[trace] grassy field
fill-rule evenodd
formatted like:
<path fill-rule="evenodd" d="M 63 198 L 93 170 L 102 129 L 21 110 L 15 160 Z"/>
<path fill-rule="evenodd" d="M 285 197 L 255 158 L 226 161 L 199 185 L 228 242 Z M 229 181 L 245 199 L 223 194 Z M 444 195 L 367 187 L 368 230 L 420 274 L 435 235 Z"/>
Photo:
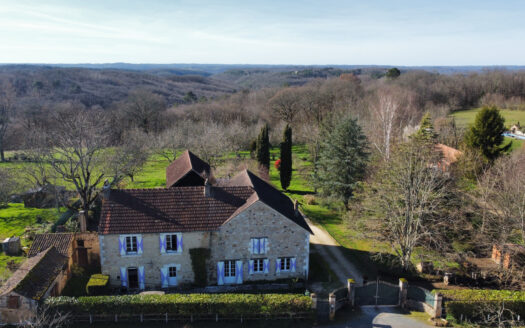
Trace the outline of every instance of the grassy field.
<path fill-rule="evenodd" d="M 25 208 L 23 204 L 9 204 L 8 207 L 0 209 L 0 240 L 13 236 L 22 236 L 21 240 L 22 246 L 28 246 L 31 242 L 23 237 L 27 227 L 29 227 L 36 232 L 43 232 L 49 230 L 52 222 L 56 221 L 59 216 L 59 212 L 55 209 L 47 209 Z M 8 256 L 3 253 L 0 253 L 0 281 L 7 278 L 11 275 L 11 271 L 8 268 L 7 263 L 11 261 L 17 264 L 23 261 L 25 257 L 19 256 Z"/>

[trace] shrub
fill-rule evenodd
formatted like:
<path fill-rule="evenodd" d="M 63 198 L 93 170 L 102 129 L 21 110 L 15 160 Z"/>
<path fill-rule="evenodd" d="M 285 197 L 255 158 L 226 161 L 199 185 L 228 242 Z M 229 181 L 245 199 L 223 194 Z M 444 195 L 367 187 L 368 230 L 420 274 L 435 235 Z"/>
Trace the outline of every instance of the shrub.
<path fill-rule="evenodd" d="M 206 262 L 210 255 L 210 249 L 206 248 L 194 248 L 190 250 L 190 254 L 193 272 L 194 272 L 194 281 L 195 285 L 200 286 L 207 286 L 207 272 L 206 268 L 207 268 Z"/>
<path fill-rule="evenodd" d="M 304 199 L 304 203 L 308 205 L 315 205 L 317 204 L 316 197 L 313 195 L 305 195 L 303 199 Z"/>
<path fill-rule="evenodd" d="M 86 286 L 86 293 L 89 295 L 101 295 L 107 292 L 107 288 L 109 281 L 109 277 L 108 275 L 98 274 L 92 274 Z"/>
<path fill-rule="evenodd" d="M 480 315 L 498 311 L 502 306 L 523 318 L 525 315 L 525 291 L 495 290 L 474 290 L 467 289 L 463 290 L 435 290 L 444 296 L 447 314 L 451 315 L 458 321 L 462 316 L 471 321 L 476 321 L 481 320 Z"/>
<path fill-rule="evenodd" d="M 298 313 L 311 312 L 312 301 L 309 297 L 296 294 L 262 294 L 258 295 L 250 294 L 169 294 L 165 295 L 133 295 L 111 296 L 92 296 L 75 298 L 63 296 L 46 299 L 45 303 L 52 310 L 77 314 L 139 314 L 150 314 L 169 313 L 173 315 L 204 315 L 208 314 L 229 315 L 240 315 Z"/>

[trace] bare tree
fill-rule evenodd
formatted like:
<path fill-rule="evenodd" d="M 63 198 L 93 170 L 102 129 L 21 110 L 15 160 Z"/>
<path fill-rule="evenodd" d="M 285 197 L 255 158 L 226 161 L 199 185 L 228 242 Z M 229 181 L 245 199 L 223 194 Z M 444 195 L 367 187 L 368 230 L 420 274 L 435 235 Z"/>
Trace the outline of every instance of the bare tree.
<path fill-rule="evenodd" d="M 375 127 L 373 130 L 375 136 L 372 140 L 374 145 L 386 161 L 390 159 L 391 146 L 402 128 L 397 125 L 401 110 L 409 104 L 408 94 L 404 91 L 398 88 L 384 86 L 376 91 L 376 99 L 371 104 L 372 121 Z"/>
<path fill-rule="evenodd" d="M 14 108 L 14 102 L 16 93 L 11 83 L 7 82 L 0 82 L 0 161 L 5 162 L 5 138 L 12 119 Z"/>
<path fill-rule="evenodd" d="M 159 131 L 161 122 L 161 113 L 166 110 L 166 106 L 164 98 L 162 96 L 147 90 L 140 89 L 132 91 L 123 105 L 123 110 L 126 116 L 126 119 L 130 121 L 134 126 L 140 128 L 146 133 L 155 132 Z"/>
<path fill-rule="evenodd" d="M 522 240 L 525 240 L 525 152 L 520 151 L 510 156 L 502 157 L 489 169 L 486 172 L 479 181 L 479 203 L 484 209 L 484 213 L 483 232 L 492 238 L 492 242 L 497 243 L 501 246 L 511 240 L 517 230 L 521 236 Z"/>
<path fill-rule="evenodd" d="M 299 112 L 301 108 L 301 100 L 298 93 L 296 88 L 289 87 L 289 88 L 282 89 L 275 94 L 268 102 L 269 106 L 277 116 L 290 125 L 292 123 L 295 117 Z"/>
<path fill-rule="evenodd" d="M 74 109 L 58 111 L 54 116 L 54 124 L 46 129 L 44 137 L 47 147 L 42 149 L 42 159 L 46 161 L 60 178 L 74 186 L 79 195 L 82 209 L 88 214 L 91 206 L 97 198 L 101 185 L 106 178 L 112 179 L 112 184 L 116 183 L 121 180 L 126 170 L 135 159 L 133 155 L 123 154 L 122 148 L 112 149 L 107 147 L 112 145 L 110 141 L 110 125 L 103 112 Z"/>
<path fill-rule="evenodd" d="M 11 195 L 16 191 L 18 184 L 11 169 L 0 168 L 0 208 L 6 206 L 8 202 Z"/>
<path fill-rule="evenodd" d="M 435 240 L 441 226 L 447 222 L 446 217 L 442 212 L 448 190 L 448 181 L 445 174 L 439 167 L 440 155 L 429 142 L 415 141 L 400 145 L 393 154 L 391 160 L 383 165 L 384 166 L 376 176 L 375 181 L 366 191 L 364 204 L 366 210 L 374 216 L 370 228 L 374 230 L 379 239 L 383 239 L 389 243 L 399 259 L 404 269 L 409 269 L 411 256 L 415 247 L 426 241 Z"/>
<path fill-rule="evenodd" d="M 51 310 L 46 306 L 42 307 L 44 308 L 39 309 L 35 316 L 34 316 L 28 320 L 21 321 L 19 326 L 26 328 L 59 328 L 68 326 L 70 322 L 70 314 L 66 313 L 59 312 Z"/>

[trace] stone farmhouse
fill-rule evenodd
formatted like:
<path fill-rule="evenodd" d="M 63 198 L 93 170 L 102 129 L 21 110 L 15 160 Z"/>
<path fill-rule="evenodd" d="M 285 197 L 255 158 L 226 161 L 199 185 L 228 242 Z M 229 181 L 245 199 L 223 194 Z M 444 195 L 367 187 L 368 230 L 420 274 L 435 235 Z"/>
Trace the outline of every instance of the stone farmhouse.
<path fill-rule="evenodd" d="M 183 287 L 194 283 L 196 274 L 194 268 L 196 259 L 190 255 L 192 249 L 206 249 L 209 254 L 205 262 L 206 285 L 233 285 L 259 281 L 274 281 L 280 279 L 298 278 L 307 279 L 309 266 L 309 239 L 312 232 L 295 204 L 285 195 L 246 169 L 227 181 L 211 184 L 209 165 L 187 150 L 166 169 L 167 188 L 106 190 L 99 227 L 100 257 L 102 273 L 110 276 L 110 285 L 136 290 Z"/>

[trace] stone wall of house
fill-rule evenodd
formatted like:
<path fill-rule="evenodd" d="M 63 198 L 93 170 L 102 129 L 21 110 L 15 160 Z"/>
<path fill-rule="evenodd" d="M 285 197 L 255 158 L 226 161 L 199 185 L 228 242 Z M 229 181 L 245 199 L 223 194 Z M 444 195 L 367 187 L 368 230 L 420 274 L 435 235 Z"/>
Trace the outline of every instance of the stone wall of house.
<path fill-rule="evenodd" d="M 84 246 L 87 250 L 88 261 L 88 265 L 93 266 L 98 266 L 100 259 L 100 246 L 98 237 L 98 233 L 87 232 L 76 233 L 73 247 L 74 247 L 75 251 L 74 257 L 77 264 L 78 262 L 78 256 L 77 252 L 78 246 L 78 241 L 80 240 L 84 242 Z"/>
<path fill-rule="evenodd" d="M 272 280 L 287 278 L 304 278 L 308 276 L 309 244 L 310 233 L 272 208 L 261 202 L 257 201 L 244 211 L 221 226 L 218 232 L 213 232 L 211 240 L 212 245 L 211 258 L 209 270 L 209 284 L 217 284 L 217 262 L 227 260 L 243 260 L 243 281 Z M 262 273 L 249 274 L 249 259 L 268 258 L 270 266 L 268 274 Z M 276 259 L 282 257 L 296 257 L 296 272 L 286 272 L 276 273 Z M 268 237 L 267 253 L 259 255 L 251 254 L 251 239 L 260 237 Z"/>
<path fill-rule="evenodd" d="M 177 279 L 178 285 L 189 284 L 194 281 L 194 276 L 189 249 L 194 248 L 210 248 L 210 232 L 191 232 L 187 233 L 183 233 L 183 249 L 181 253 L 170 253 L 160 254 L 159 233 L 152 233 L 142 234 L 143 240 L 143 254 L 139 255 L 121 256 L 119 250 L 119 235 L 99 235 L 101 266 L 102 273 L 110 276 L 110 285 L 115 286 L 121 286 L 120 275 L 120 267 L 137 267 L 144 266 L 145 274 L 145 285 L 146 289 L 157 289 L 161 287 L 161 268 L 166 265 L 173 264 L 177 266 Z"/>
<path fill-rule="evenodd" d="M 0 323 L 5 324 L 17 324 L 23 321 L 27 320 L 31 318 L 35 315 L 37 308 L 37 302 L 28 298 L 22 296 L 14 292 L 12 292 L 0 296 Z M 8 308 L 8 300 L 10 296 L 19 297 L 19 307 L 16 309 L 12 309 Z"/>

